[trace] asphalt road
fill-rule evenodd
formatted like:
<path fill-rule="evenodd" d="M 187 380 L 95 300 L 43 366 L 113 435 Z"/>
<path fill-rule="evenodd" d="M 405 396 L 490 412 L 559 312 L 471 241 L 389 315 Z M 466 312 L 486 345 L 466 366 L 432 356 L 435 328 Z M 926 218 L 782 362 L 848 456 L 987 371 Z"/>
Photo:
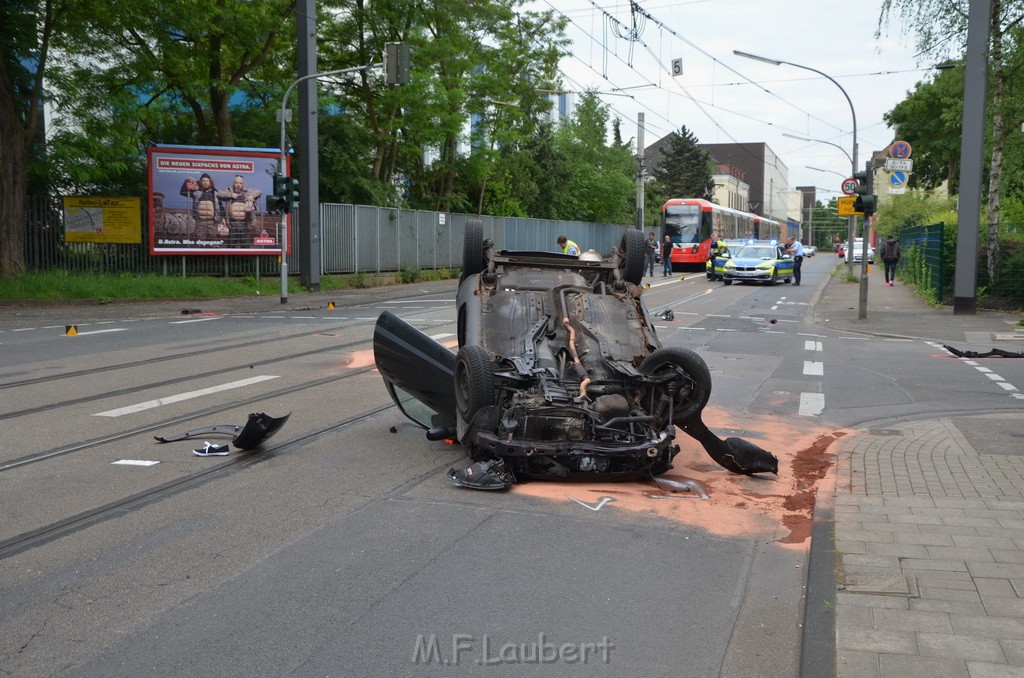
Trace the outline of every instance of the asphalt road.
<path fill-rule="evenodd" d="M 206 312 L 181 314 L 182 305 L 22 310 L 0 314 L 0 420 L 0 671 L 17 676 L 257 675 L 338 676 L 566 675 L 707 676 L 797 675 L 804 629 L 804 600 L 814 501 L 830 474 L 829 446 L 850 426 L 895 414 L 986 407 L 986 394 L 955 382 L 925 342 L 873 340 L 806 322 L 836 259 L 822 255 L 805 261 L 801 287 L 710 284 L 701 276 L 650 279 L 649 309 L 673 309 L 675 320 L 657 322 L 663 345 L 694 348 L 707 360 L 715 383 L 704 421 L 723 436 L 739 434 L 776 453 L 782 460 L 779 477 L 749 478 L 726 473 L 687 437 L 668 479 L 688 485 L 690 492 L 652 483 L 594 484 L 524 483 L 501 495 L 451 487 L 444 471 L 467 462 L 459 448 L 429 441 L 393 407 L 373 366 L 370 339 L 375 318 L 385 307 L 445 343 L 454 341 L 454 282 L 395 288 L 309 305 L 197 304 Z M 190 452 L 204 440 L 159 444 L 152 437 L 218 424 L 242 424 L 253 411 L 292 418 L 260 451 L 199 459 Z"/>

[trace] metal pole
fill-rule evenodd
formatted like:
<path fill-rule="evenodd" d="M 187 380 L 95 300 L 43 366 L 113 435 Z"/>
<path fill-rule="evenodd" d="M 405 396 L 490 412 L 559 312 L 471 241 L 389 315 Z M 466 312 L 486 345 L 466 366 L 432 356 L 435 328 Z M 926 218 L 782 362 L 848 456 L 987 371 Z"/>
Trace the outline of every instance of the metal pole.
<path fill-rule="evenodd" d="M 293 236 L 300 244 L 298 255 L 300 268 L 301 282 L 310 291 L 319 291 L 321 267 L 321 223 L 319 217 L 318 119 L 317 88 L 315 81 L 306 81 L 299 86 L 299 110 L 298 161 L 300 165 L 300 202 L 307 207 L 298 212 L 298 228 Z M 296 5 L 298 75 L 308 75 L 317 71 L 317 41 L 316 0 L 299 0 Z"/>
<path fill-rule="evenodd" d="M 644 112 L 639 112 L 638 117 L 637 156 L 636 216 L 636 228 L 640 230 L 644 229 L 645 194 L 644 191 L 644 165 L 645 159 L 644 136 Z"/>
<path fill-rule="evenodd" d="M 980 222 L 985 121 L 984 116 L 987 94 L 987 57 L 992 11 L 992 0 L 975 0 L 970 3 L 969 13 L 960 170 L 960 191 L 954 283 L 953 314 L 976 314 L 978 247 Z"/>
<path fill-rule="evenodd" d="M 280 157 L 278 171 L 280 175 L 285 176 L 286 156 L 286 121 L 285 112 L 289 96 L 295 87 L 300 83 L 310 79 L 356 72 L 373 68 L 383 68 L 384 64 L 382 62 L 374 64 L 306 75 L 298 78 L 290 84 L 283 95 L 280 110 Z M 287 303 L 288 294 L 287 285 L 287 213 L 282 213 L 280 228 L 281 238 L 280 244 L 281 272 L 281 304 Z"/>
<path fill-rule="evenodd" d="M 852 135 L 853 149 L 851 160 L 852 172 L 856 172 L 858 160 L 857 126 L 855 110 L 852 101 L 844 88 L 833 78 L 820 70 L 792 62 L 773 59 L 740 51 L 735 49 L 733 53 L 740 56 L 776 65 L 785 64 L 814 72 L 826 78 L 839 88 L 849 104 L 853 123 Z M 846 254 L 849 271 L 852 275 L 853 260 L 852 251 L 856 229 L 856 217 L 850 216 L 848 222 L 848 250 Z M 867 284 L 865 279 L 862 284 Z"/>

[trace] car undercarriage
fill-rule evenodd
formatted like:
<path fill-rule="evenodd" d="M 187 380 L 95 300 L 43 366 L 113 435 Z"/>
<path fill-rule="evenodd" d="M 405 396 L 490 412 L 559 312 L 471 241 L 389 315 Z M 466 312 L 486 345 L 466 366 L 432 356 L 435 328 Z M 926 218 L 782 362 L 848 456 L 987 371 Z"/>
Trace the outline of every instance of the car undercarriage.
<path fill-rule="evenodd" d="M 428 373 L 410 374 L 396 362 L 411 350 L 421 357 L 437 350 L 401 326 L 403 322 L 388 313 L 382 314 L 374 341 L 377 364 L 398 403 L 397 391 L 408 390 L 416 400 L 431 402 L 428 437 L 457 437 L 475 462 L 498 458 L 517 479 L 544 477 L 569 480 L 636 479 L 666 472 L 680 449 L 676 442 L 677 430 L 701 432 L 705 448 L 715 458 L 715 443 L 695 424 L 711 394 L 711 375 L 702 357 L 687 348 L 661 347 L 650 315 L 643 302 L 640 283 L 646 262 L 642 232 L 628 229 L 608 260 L 537 252 L 496 252 L 480 231 L 466 231 L 463 274 L 456 297 L 459 349 L 448 377 L 447 359 L 438 356 Z M 777 471 L 777 460 L 764 450 L 759 464 L 732 464 L 737 472 Z M 452 399 L 443 397 L 450 382 Z"/>

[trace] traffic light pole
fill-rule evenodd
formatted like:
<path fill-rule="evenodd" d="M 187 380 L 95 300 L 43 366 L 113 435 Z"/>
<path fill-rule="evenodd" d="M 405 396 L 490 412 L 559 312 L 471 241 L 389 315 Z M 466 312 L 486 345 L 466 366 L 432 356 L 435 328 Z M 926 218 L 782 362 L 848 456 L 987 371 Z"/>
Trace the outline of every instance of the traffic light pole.
<path fill-rule="evenodd" d="M 280 157 L 278 169 L 278 174 L 284 176 L 287 155 L 286 144 L 286 110 L 287 102 L 294 88 L 301 83 L 310 79 L 358 72 L 374 68 L 382 68 L 386 65 L 382 62 L 363 66 L 311 74 L 298 78 L 291 83 L 283 95 L 279 115 L 280 123 Z M 280 300 L 282 304 L 288 303 L 287 270 L 288 227 L 287 222 L 290 210 L 282 211 L 280 226 Z"/>
<path fill-rule="evenodd" d="M 867 318 L 868 278 L 868 258 L 870 227 L 870 218 L 877 208 L 874 190 L 873 161 L 869 159 L 863 173 L 854 172 L 854 177 L 859 183 L 855 190 L 858 196 L 855 202 L 855 210 L 863 212 L 864 216 L 862 232 L 862 255 L 860 279 L 858 318 L 862 320 Z M 853 247 L 852 240 L 850 246 L 851 251 Z"/>

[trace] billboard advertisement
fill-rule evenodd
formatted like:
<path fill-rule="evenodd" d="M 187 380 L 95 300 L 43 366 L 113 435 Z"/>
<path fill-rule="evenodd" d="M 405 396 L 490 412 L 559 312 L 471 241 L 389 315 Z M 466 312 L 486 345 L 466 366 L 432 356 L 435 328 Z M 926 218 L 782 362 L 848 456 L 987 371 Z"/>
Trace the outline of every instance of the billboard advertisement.
<path fill-rule="evenodd" d="M 138 244 L 142 243 L 141 230 L 141 200 L 136 197 L 89 197 L 67 196 L 63 198 L 64 208 L 64 228 L 65 242 L 116 243 Z"/>
<path fill-rule="evenodd" d="M 268 212 L 268 201 L 273 202 L 273 180 L 280 158 L 280 152 L 274 149 L 215 147 L 155 146 L 148 149 L 150 253 L 156 255 L 244 255 L 280 253 L 280 215 Z M 288 251 L 291 244 L 291 214 L 287 217 Z"/>

